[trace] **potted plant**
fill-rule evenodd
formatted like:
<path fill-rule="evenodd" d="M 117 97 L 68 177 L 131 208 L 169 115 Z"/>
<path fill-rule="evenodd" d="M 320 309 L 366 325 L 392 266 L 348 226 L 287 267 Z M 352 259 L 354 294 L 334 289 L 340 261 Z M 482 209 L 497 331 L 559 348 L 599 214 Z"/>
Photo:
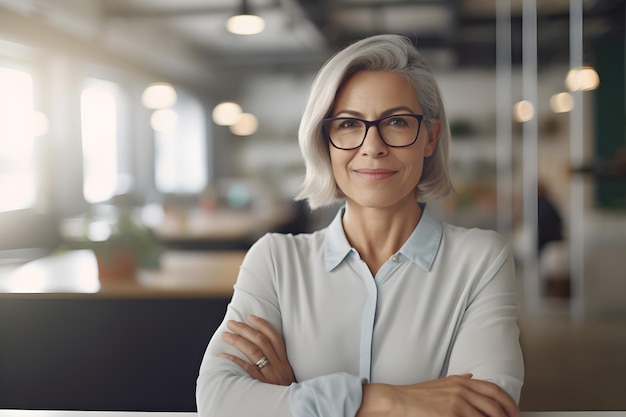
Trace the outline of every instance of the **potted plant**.
<path fill-rule="evenodd" d="M 162 250 L 162 246 L 155 236 L 152 230 L 134 220 L 128 208 L 120 207 L 116 222 L 112 225 L 112 229 L 109 237 L 100 241 L 88 240 L 88 246 L 94 251 L 98 264 L 100 279 L 128 278 L 133 277 L 138 268 L 148 268 L 152 269 L 160 267 L 160 257 Z"/>
<path fill-rule="evenodd" d="M 99 278 L 103 280 L 114 279 L 133 278 L 138 268 L 145 269 L 155 269 L 160 267 L 160 260 L 163 250 L 163 246 L 151 229 L 135 218 L 132 206 L 127 203 L 127 197 L 117 196 L 108 204 L 93 207 L 94 213 L 81 219 L 79 223 L 71 227 L 74 231 L 65 234 L 65 242 L 56 250 L 57 254 L 69 250 L 89 249 L 94 252 L 98 266 Z"/>

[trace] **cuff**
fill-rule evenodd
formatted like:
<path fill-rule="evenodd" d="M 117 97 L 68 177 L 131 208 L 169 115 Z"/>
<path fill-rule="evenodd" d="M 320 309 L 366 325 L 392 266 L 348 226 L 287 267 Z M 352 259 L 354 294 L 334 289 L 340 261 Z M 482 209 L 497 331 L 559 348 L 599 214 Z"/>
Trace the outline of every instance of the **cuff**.
<path fill-rule="evenodd" d="M 363 381 L 359 377 L 345 373 L 337 373 L 329 375 L 322 376 L 298 383 L 292 384 L 289 395 L 290 408 L 294 416 L 303 417 L 322 417 L 326 416 L 349 417 L 354 417 L 360 407 L 363 393 L 362 388 Z"/>

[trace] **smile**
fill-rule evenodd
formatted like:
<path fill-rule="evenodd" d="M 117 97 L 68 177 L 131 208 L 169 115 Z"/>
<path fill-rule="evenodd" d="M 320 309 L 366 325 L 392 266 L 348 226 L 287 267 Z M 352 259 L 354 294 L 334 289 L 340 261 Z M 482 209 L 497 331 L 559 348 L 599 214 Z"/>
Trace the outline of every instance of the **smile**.
<path fill-rule="evenodd" d="M 386 179 L 394 175 L 397 171 L 390 170 L 386 169 L 358 169 L 353 171 L 361 178 L 368 181 L 377 181 Z"/>

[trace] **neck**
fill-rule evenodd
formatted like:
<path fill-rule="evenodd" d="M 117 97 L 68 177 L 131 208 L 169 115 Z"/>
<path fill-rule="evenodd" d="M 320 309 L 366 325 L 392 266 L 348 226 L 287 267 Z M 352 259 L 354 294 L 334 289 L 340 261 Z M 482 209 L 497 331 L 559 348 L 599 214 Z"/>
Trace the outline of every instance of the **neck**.
<path fill-rule="evenodd" d="M 348 240 L 368 266 L 374 276 L 386 260 L 398 251 L 407 240 L 419 222 L 422 212 L 417 202 L 393 208 L 369 208 L 356 205 L 348 202 L 343 218 L 343 227 Z"/>

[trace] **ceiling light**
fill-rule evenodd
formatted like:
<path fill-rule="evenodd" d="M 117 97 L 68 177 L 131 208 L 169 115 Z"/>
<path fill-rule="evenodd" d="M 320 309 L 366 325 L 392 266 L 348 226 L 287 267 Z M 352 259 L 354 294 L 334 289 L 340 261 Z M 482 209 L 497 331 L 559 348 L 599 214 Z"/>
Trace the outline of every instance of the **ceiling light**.
<path fill-rule="evenodd" d="M 574 107 L 574 100 L 571 94 L 567 92 L 562 92 L 553 95 L 550 100 L 550 107 L 554 113 L 563 113 L 571 111 Z"/>
<path fill-rule="evenodd" d="M 534 116 L 534 107 L 531 101 L 526 100 L 522 100 L 514 104 L 513 110 L 513 114 L 515 122 L 526 122 L 532 120 Z"/>
<path fill-rule="evenodd" d="M 252 114 L 248 113 L 242 113 L 236 123 L 230 126 L 230 131 L 234 134 L 240 136 L 248 136 L 254 134 L 257 130 L 258 126 L 258 122 L 256 117 Z"/>
<path fill-rule="evenodd" d="M 263 31 L 265 27 L 264 19 L 257 15 L 252 14 L 248 6 L 247 0 L 242 0 L 240 11 L 238 14 L 231 17 L 227 20 L 226 25 L 227 30 L 231 33 L 239 35 L 250 35 L 257 34 Z"/>
<path fill-rule="evenodd" d="M 236 123 L 242 113 L 242 107 L 236 103 L 232 102 L 222 102 L 213 108 L 212 116 L 214 123 L 221 126 L 228 126 L 232 125 Z"/>
<path fill-rule="evenodd" d="M 599 85 L 600 81 L 597 73 L 591 66 L 583 66 L 583 67 L 571 69 L 568 73 L 565 82 L 567 88 L 571 91 L 590 91 L 596 89 Z"/>
<path fill-rule="evenodd" d="M 167 83 L 154 83 L 147 87 L 142 96 L 142 104 L 149 109 L 160 109 L 173 107 L 176 103 L 177 99 L 177 95 L 173 86 Z"/>

